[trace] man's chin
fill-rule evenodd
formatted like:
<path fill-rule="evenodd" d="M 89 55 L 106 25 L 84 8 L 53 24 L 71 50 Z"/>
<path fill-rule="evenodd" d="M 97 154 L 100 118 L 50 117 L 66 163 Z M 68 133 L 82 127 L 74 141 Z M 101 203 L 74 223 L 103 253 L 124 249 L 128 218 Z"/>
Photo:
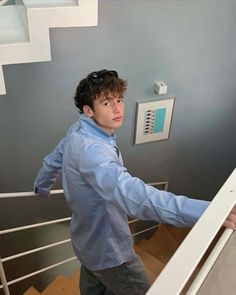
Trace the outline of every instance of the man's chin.
<path fill-rule="evenodd" d="M 121 120 L 120 122 L 116 122 L 114 125 L 115 130 L 116 129 L 121 127 L 123 122 Z"/>

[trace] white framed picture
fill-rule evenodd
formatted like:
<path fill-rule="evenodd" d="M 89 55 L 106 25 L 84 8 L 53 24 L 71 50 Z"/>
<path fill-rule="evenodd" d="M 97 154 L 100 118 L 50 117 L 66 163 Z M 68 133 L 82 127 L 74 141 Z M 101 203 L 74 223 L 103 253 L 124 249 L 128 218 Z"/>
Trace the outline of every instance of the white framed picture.
<path fill-rule="evenodd" d="M 161 140 L 168 139 L 170 130 L 175 97 L 171 97 L 171 98 L 140 103 L 137 103 L 136 125 L 135 136 L 135 144 L 138 144 Z"/>

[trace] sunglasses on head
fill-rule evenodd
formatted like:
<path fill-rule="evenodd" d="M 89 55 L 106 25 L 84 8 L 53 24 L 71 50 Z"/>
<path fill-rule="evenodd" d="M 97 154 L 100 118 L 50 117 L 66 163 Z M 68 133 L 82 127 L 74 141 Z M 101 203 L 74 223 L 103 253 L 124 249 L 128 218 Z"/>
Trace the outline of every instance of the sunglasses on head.
<path fill-rule="evenodd" d="M 116 71 L 112 70 L 102 70 L 100 71 L 95 71 L 91 73 L 87 76 L 87 79 L 93 83 L 98 84 L 103 82 L 105 77 L 107 76 L 116 77 L 118 78 L 118 73 Z"/>

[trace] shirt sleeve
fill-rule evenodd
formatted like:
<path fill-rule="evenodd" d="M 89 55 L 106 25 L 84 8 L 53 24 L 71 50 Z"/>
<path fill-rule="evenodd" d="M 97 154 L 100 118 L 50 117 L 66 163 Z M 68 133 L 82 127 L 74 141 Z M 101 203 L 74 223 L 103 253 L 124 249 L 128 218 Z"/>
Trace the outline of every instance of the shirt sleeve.
<path fill-rule="evenodd" d="M 65 142 L 65 138 L 64 137 L 54 149 L 53 152 L 46 156 L 43 160 L 43 164 L 35 180 L 34 185 L 34 192 L 42 196 L 49 196 L 51 188 L 52 188 L 61 172 L 62 168 L 63 150 Z"/>
<path fill-rule="evenodd" d="M 80 151 L 79 161 L 77 165 L 78 169 L 85 179 L 103 199 L 109 201 L 122 208 L 129 216 L 143 220 L 155 220 L 162 223 L 168 223 L 177 226 L 191 226 L 196 222 L 208 206 L 209 202 L 201 200 L 193 199 L 181 195 L 177 196 L 169 192 L 159 190 L 146 184 L 140 179 L 136 177 L 133 177 L 128 173 L 126 168 L 119 165 L 108 148 L 106 152 L 98 143 Z"/>

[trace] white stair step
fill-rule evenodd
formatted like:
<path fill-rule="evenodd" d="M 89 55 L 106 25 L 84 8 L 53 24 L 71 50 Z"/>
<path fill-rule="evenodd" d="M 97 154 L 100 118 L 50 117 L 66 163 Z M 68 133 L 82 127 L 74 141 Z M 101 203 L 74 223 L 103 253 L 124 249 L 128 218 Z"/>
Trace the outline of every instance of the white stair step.
<path fill-rule="evenodd" d="M 1 7 L 0 12 L 0 44 L 22 43 L 28 41 L 28 35 L 26 32 L 20 17 L 17 7 L 13 5 L 9 5 L 7 6 Z"/>
<path fill-rule="evenodd" d="M 77 6 L 78 6 L 78 1 L 76 5 L 76 1 L 72 0 L 23 0 L 24 3 L 26 7 L 31 8 L 41 8 L 56 7 Z"/>

